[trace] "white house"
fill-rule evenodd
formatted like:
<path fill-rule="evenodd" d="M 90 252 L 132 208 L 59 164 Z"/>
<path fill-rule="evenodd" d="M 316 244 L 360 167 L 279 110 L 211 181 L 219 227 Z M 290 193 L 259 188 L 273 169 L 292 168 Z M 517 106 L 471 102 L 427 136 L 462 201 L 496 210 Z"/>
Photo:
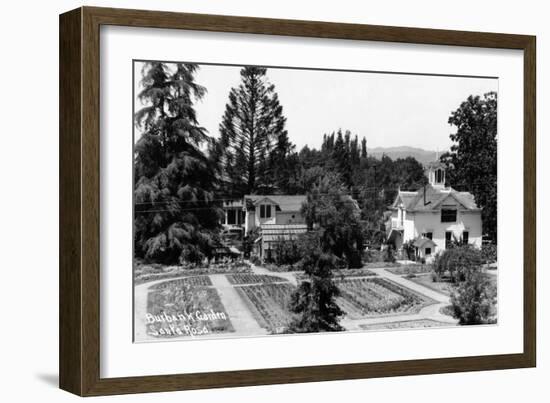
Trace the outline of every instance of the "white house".
<path fill-rule="evenodd" d="M 430 259 L 438 252 L 446 249 L 451 241 L 460 241 L 481 247 L 482 241 L 482 226 L 481 209 L 477 206 L 473 195 L 468 192 L 460 192 L 445 186 L 445 170 L 443 165 L 437 161 L 428 165 L 426 172 L 430 183 L 415 192 L 405 191 L 399 191 L 394 202 L 390 208 L 391 213 L 386 225 L 388 243 L 392 243 L 398 251 L 402 250 L 403 244 L 412 240 L 418 257 Z"/>
<path fill-rule="evenodd" d="M 305 220 L 301 213 L 302 204 L 306 201 L 306 195 L 244 195 L 244 206 L 245 214 L 243 223 L 244 227 L 245 235 L 255 229 L 267 224 L 285 225 L 298 224 L 305 224 Z"/>

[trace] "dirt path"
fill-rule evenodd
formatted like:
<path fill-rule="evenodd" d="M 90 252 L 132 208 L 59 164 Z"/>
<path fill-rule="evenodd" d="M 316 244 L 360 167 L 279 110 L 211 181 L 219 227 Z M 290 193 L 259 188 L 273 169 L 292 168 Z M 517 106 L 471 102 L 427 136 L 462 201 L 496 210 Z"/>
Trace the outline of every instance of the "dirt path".
<path fill-rule="evenodd" d="M 236 332 L 227 335 L 230 336 L 247 336 L 267 334 L 266 330 L 259 326 L 257 322 L 248 308 L 245 304 L 234 286 L 230 284 L 227 278 L 223 273 L 209 276 L 220 297 L 222 303 Z"/>

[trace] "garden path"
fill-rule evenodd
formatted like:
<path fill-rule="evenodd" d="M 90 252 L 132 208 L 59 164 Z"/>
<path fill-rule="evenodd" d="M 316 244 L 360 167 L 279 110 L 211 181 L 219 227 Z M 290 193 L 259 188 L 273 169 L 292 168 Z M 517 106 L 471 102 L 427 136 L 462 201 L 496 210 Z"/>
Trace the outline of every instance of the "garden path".
<path fill-rule="evenodd" d="M 209 275 L 213 285 L 217 290 L 223 305 L 236 332 L 230 334 L 230 336 L 252 335 L 256 336 L 257 335 L 267 334 L 266 329 L 260 327 L 234 286 L 230 284 L 225 274 L 215 274 L 213 275 Z"/>

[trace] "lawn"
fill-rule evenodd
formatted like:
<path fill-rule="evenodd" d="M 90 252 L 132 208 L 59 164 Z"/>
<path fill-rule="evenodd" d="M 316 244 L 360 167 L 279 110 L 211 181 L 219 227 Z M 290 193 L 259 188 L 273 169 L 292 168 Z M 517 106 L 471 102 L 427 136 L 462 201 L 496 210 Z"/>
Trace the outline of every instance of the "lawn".
<path fill-rule="evenodd" d="M 293 315 L 288 311 L 288 304 L 292 293 L 296 288 L 289 283 L 265 283 L 260 285 L 245 285 L 235 287 L 254 316 L 260 326 L 266 329 L 271 333 L 283 333 L 287 328 Z"/>
<path fill-rule="evenodd" d="M 414 277 L 407 277 L 407 279 L 418 284 L 437 292 L 441 293 L 445 295 L 450 296 L 452 292 L 456 287 L 453 283 L 444 280 L 442 281 L 434 282 L 431 274 L 424 274 L 422 275 L 417 275 Z"/>
<path fill-rule="evenodd" d="M 431 274 L 425 274 L 421 275 L 416 275 L 413 277 L 405 277 L 409 280 L 426 287 L 434 291 L 439 292 L 445 295 L 450 296 L 455 288 L 457 284 L 452 283 L 449 281 L 444 279 L 441 281 L 434 282 L 432 278 Z M 490 274 L 483 274 L 489 281 L 491 285 L 496 288 L 497 284 L 497 276 Z"/>
<path fill-rule="evenodd" d="M 371 278 L 348 279 L 337 281 L 338 286 L 341 294 L 336 300 L 339 305 L 351 319 L 357 319 L 376 316 L 400 314 L 416 313 L 425 306 L 434 303 L 434 301 L 409 289 L 403 287 L 389 280 L 375 277 Z"/>
<path fill-rule="evenodd" d="M 153 337 L 166 338 L 207 335 L 214 333 L 229 333 L 234 331 L 233 327 L 217 292 L 214 288 L 208 287 L 211 283 L 208 276 L 196 276 L 167 282 L 152 286 L 149 290 L 147 302 L 147 333 Z"/>

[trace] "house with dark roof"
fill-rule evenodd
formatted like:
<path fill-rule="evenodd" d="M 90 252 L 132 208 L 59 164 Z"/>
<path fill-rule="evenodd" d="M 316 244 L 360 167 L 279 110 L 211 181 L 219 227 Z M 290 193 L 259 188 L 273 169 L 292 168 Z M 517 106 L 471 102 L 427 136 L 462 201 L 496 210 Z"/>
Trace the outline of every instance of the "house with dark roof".
<path fill-rule="evenodd" d="M 415 248 L 417 257 L 430 259 L 438 252 L 445 250 L 452 241 L 457 241 L 472 244 L 477 247 L 481 247 L 482 241 L 482 228 L 481 209 L 477 206 L 474 196 L 468 192 L 460 192 L 445 186 L 445 167 L 439 162 L 435 162 L 428 165 L 426 171 L 429 183 L 416 191 L 399 191 L 390 209 L 386 226 L 387 239 L 398 251 L 402 250 L 403 244 L 411 241 Z"/>

